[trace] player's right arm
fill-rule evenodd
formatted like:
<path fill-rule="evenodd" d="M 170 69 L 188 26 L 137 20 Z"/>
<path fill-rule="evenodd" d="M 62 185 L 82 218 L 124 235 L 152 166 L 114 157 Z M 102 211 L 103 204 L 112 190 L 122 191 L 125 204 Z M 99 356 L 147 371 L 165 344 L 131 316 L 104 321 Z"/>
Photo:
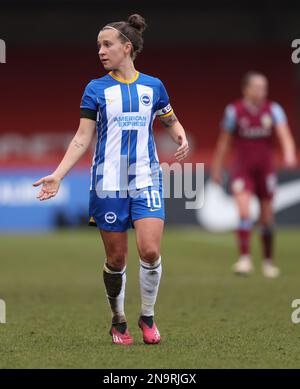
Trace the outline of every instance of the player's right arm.
<path fill-rule="evenodd" d="M 89 147 L 92 141 L 95 132 L 96 126 L 96 121 L 86 118 L 81 118 L 80 121 L 79 127 L 75 135 L 71 141 L 65 154 L 61 162 L 55 171 L 51 174 L 40 179 L 32 185 L 36 187 L 42 184 L 42 187 L 37 197 L 40 200 L 47 200 L 56 195 L 59 189 L 61 181 L 65 176 L 80 159 L 85 153 Z"/>
<path fill-rule="evenodd" d="M 226 155 L 227 155 L 231 147 L 232 139 L 232 134 L 224 130 L 222 130 L 219 136 L 215 150 L 211 167 L 211 178 L 216 182 L 220 184 L 222 183 L 222 169 Z"/>
<path fill-rule="evenodd" d="M 236 122 L 236 114 L 234 106 L 229 105 L 225 108 L 224 117 L 221 126 L 221 132 L 218 138 L 212 161 L 211 168 L 211 178 L 217 183 L 221 184 L 222 180 L 222 169 L 224 162 L 225 158 L 227 155 L 231 147 L 233 136 L 235 130 Z"/>

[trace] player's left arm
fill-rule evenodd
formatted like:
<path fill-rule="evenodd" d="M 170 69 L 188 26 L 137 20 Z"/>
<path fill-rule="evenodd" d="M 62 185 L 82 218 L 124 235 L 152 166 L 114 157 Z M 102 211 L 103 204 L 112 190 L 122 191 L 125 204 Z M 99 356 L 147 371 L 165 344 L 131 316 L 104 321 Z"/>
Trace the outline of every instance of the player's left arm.
<path fill-rule="evenodd" d="M 189 146 L 184 128 L 183 127 L 177 118 L 173 110 L 169 113 L 171 114 L 159 116 L 159 120 L 167 129 L 169 134 L 174 141 L 179 147 L 177 149 L 175 154 L 175 158 L 179 161 L 185 159 L 188 154 L 189 150 Z"/>
<path fill-rule="evenodd" d="M 296 148 L 295 143 L 290 130 L 285 113 L 282 107 L 278 103 L 273 103 L 271 108 L 272 110 L 273 117 L 275 121 L 275 130 L 281 146 L 283 152 L 283 156 L 285 164 L 289 167 L 293 167 L 297 165 Z"/>
<path fill-rule="evenodd" d="M 287 123 L 283 123 L 275 126 L 277 136 L 279 140 L 280 144 L 282 148 L 284 161 L 287 167 L 295 167 L 297 163 L 296 150 L 295 143 L 293 138 L 289 127 Z"/>

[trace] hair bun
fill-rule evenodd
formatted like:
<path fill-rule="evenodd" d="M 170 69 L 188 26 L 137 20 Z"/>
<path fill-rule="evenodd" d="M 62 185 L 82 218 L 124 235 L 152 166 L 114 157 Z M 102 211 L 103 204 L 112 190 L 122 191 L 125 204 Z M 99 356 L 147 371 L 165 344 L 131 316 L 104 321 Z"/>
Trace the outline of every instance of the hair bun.
<path fill-rule="evenodd" d="M 132 14 L 134 15 L 129 16 L 128 20 L 128 24 L 139 31 L 141 33 L 145 30 L 147 26 L 145 20 L 141 15 L 137 14 Z"/>

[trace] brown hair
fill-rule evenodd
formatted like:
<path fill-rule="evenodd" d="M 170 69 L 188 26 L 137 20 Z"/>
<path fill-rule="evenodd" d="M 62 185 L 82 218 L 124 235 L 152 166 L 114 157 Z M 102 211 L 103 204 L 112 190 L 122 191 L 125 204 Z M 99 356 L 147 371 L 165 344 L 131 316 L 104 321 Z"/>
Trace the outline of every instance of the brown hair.
<path fill-rule="evenodd" d="M 241 88 L 244 89 L 248 85 L 251 80 L 252 77 L 256 76 L 265 77 L 263 78 L 267 79 L 265 75 L 262 73 L 258 71 L 250 70 L 252 71 L 248 71 L 242 78 L 241 83 Z"/>
<path fill-rule="evenodd" d="M 129 16 L 127 22 L 124 21 L 108 23 L 103 29 L 104 29 L 110 26 L 116 29 L 120 32 L 119 39 L 124 43 L 130 41 L 132 45 L 131 56 L 133 60 L 135 59 L 137 54 L 141 52 L 143 48 L 143 39 L 142 34 L 144 30 L 145 30 L 147 26 L 144 18 L 138 14 L 134 14 Z"/>

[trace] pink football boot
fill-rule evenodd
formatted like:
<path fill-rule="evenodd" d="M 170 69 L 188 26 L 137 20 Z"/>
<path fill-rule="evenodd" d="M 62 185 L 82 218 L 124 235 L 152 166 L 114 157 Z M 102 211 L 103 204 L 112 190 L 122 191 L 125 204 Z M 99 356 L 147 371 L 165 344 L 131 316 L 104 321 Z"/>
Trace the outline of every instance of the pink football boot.
<path fill-rule="evenodd" d="M 117 327 L 113 326 L 112 325 L 110 332 L 111 337 L 112 335 L 112 340 L 113 344 L 130 345 L 133 343 L 133 339 L 130 334 L 127 328 L 126 329 L 124 333 L 118 331 Z"/>
<path fill-rule="evenodd" d="M 138 324 L 143 334 L 143 339 L 145 344 L 157 344 L 161 341 L 161 337 L 158 329 L 156 325 L 151 317 L 144 319 L 142 318 L 144 317 L 140 317 Z"/>

